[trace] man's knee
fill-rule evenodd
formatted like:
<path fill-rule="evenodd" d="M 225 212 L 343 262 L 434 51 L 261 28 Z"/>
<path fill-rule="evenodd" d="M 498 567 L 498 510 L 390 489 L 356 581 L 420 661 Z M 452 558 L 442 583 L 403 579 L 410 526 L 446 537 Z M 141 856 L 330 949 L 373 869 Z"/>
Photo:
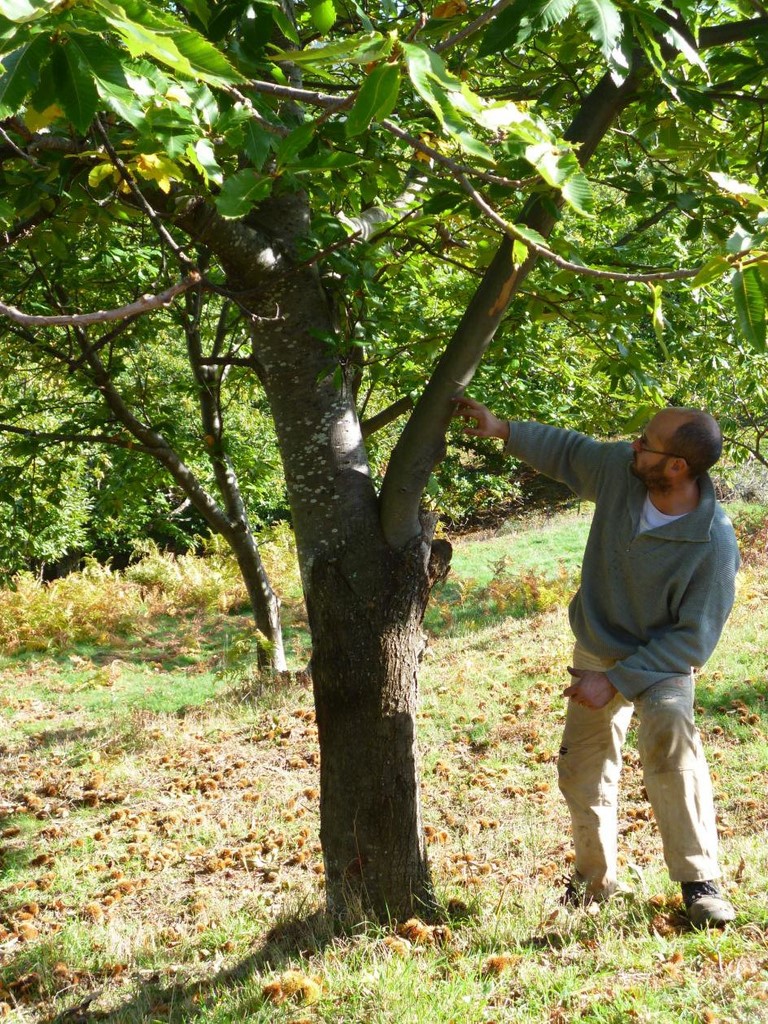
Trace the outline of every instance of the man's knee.
<path fill-rule="evenodd" d="M 689 717 L 670 708 L 663 713 L 655 715 L 644 723 L 638 734 L 638 750 L 645 774 L 658 774 L 666 772 L 694 770 L 701 761 L 703 754 L 698 732 Z"/>

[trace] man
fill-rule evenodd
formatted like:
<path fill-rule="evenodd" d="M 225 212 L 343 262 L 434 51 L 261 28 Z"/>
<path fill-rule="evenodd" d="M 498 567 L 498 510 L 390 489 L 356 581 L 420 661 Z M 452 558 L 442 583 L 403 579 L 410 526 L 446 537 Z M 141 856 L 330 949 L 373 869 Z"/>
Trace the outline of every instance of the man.
<path fill-rule="evenodd" d="M 525 461 L 541 472 L 570 486 L 580 497 L 596 503 L 583 561 L 581 584 L 568 609 L 575 642 L 566 722 L 558 762 L 559 785 L 571 813 L 576 867 L 566 895 L 569 901 L 605 899 L 617 888 L 617 794 L 622 745 L 634 710 L 638 719 L 638 744 L 646 788 L 662 838 L 665 860 L 672 880 L 680 883 L 689 918 L 695 926 L 724 926 L 736 913 L 718 889 L 717 835 L 710 776 L 693 718 L 693 668 L 699 668 L 712 653 L 731 608 L 739 557 L 733 529 L 718 502 L 707 470 L 719 459 L 723 443 L 717 422 L 705 412 L 671 407 L 656 414 L 634 442 L 600 443 L 582 434 L 532 422 L 505 422 L 471 397 L 456 398 L 456 416 L 475 422 L 465 430 L 478 437 L 500 437 L 507 453 Z"/>

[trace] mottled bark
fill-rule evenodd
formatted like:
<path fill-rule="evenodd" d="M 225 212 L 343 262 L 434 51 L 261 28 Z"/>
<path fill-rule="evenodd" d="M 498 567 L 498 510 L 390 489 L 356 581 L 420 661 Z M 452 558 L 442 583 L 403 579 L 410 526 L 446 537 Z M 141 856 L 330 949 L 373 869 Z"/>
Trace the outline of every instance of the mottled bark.
<path fill-rule="evenodd" d="M 415 913 L 428 916 L 435 907 L 422 824 L 419 785 L 419 757 L 416 733 L 419 664 L 424 644 L 421 624 L 432 585 L 447 572 L 451 548 L 445 543 L 431 547 L 425 536 L 401 552 L 392 552 L 376 527 L 371 535 L 359 537 L 335 557 L 316 559 L 306 598 L 314 641 L 312 668 L 321 756 L 321 836 L 326 872 L 328 906 L 333 912 L 360 906 L 382 919 L 403 919 Z"/>

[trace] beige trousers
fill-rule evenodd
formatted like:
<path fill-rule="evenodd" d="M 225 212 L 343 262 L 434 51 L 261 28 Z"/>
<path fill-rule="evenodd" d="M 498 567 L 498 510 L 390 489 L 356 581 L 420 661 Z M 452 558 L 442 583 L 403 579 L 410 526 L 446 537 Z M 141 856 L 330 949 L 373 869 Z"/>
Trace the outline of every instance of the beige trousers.
<path fill-rule="evenodd" d="M 638 718 L 637 738 L 645 786 L 662 839 L 664 855 L 671 879 L 680 882 L 713 880 L 720 876 L 717 860 L 717 835 L 711 782 L 699 735 L 693 720 L 693 674 L 666 679 L 648 688 L 631 703 L 618 694 L 604 709 L 594 710 L 569 701 L 558 764 L 559 785 L 571 813 L 576 871 L 586 881 L 591 895 L 609 894 L 615 888 L 617 876 L 617 800 L 622 748 L 633 712 Z M 576 644 L 573 667 L 603 672 L 613 665 L 590 654 Z"/>

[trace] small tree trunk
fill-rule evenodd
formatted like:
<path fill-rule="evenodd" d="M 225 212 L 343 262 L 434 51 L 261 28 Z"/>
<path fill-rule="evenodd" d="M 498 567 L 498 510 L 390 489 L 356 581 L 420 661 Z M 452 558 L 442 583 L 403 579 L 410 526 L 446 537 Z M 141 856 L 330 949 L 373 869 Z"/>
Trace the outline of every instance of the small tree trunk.
<path fill-rule="evenodd" d="M 239 530 L 226 538 L 235 554 L 250 601 L 255 624 L 265 643 L 258 645 L 257 662 L 259 669 L 276 673 L 285 672 L 287 668 L 284 651 L 279 599 L 272 588 L 256 544 L 249 530 L 245 531 Z"/>

